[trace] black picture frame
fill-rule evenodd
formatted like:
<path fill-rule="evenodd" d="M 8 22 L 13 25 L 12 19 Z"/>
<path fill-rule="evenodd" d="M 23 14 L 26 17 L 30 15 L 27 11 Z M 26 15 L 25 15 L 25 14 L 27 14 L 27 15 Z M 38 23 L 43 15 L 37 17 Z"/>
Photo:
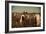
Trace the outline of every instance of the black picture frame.
<path fill-rule="evenodd" d="M 24 32 L 32 32 L 41 31 L 45 31 L 45 3 L 35 2 L 24 2 L 20 1 L 22 2 L 18 1 L 5 1 L 5 33 L 13 33 Z M 43 29 L 35 30 L 29 30 L 17 31 L 9 31 L 9 3 L 16 3 L 27 4 L 32 4 L 43 5 Z"/>

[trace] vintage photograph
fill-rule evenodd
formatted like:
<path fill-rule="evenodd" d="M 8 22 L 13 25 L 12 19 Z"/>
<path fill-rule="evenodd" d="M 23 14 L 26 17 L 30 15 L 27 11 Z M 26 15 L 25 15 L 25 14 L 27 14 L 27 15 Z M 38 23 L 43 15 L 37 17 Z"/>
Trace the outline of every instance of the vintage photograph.
<path fill-rule="evenodd" d="M 19 2 L 15 1 L 6 1 L 5 4 L 6 8 L 5 9 L 5 32 L 7 33 L 8 32 L 12 33 L 13 31 L 13 33 L 18 32 L 27 32 L 40 31 L 44 31 L 44 23 L 45 25 L 44 20 L 44 3 L 39 3 L 35 2 L 37 3 L 33 2 L 21 2 L 17 1 Z"/>
<path fill-rule="evenodd" d="M 12 28 L 16 28 L 25 27 L 41 27 L 41 7 L 37 7 L 25 6 L 11 6 L 12 8 L 11 7 L 12 11 Z"/>
<path fill-rule="evenodd" d="M 10 31 L 14 31 L 15 29 L 15 31 L 24 30 L 36 30 L 44 28 L 43 27 L 43 6 L 41 5 L 27 4 L 18 4 L 14 3 L 16 4 L 10 3 L 9 6 L 9 29 Z"/>

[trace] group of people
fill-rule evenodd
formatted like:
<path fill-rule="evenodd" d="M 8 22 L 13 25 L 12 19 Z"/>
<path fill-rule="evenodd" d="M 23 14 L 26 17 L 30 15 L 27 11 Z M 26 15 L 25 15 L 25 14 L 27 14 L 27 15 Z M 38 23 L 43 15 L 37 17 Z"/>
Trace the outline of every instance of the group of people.
<path fill-rule="evenodd" d="M 18 14 L 13 14 L 12 17 L 12 27 L 36 27 L 40 26 L 40 25 L 41 21 L 40 23 L 41 19 L 39 14 L 33 14 L 29 15 L 28 13 L 25 13 L 20 15 Z"/>

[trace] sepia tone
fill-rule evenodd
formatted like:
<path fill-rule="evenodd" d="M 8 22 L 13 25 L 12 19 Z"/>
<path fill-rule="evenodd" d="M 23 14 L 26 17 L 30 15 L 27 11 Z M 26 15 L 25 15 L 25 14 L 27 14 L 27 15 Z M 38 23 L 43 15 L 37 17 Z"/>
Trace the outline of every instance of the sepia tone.
<path fill-rule="evenodd" d="M 19 27 L 40 27 L 41 25 L 41 12 L 39 11 L 41 11 L 40 7 L 35 8 L 37 7 L 25 7 L 19 6 L 21 7 L 17 6 L 12 6 L 12 28 L 13 28 L 17 27 L 15 28 Z"/>

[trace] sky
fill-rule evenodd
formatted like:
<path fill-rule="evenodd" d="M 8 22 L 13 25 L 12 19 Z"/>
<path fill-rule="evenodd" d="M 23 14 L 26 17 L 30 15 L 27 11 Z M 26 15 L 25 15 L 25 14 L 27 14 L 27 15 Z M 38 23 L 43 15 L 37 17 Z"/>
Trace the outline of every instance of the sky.
<path fill-rule="evenodd" d="M 25 11 L 29 13 L 40 13 L 41 12 L 41 8 L 40 7 L 36 7 L 26 6 L 12 6 L 12 12 L 17 12 L 21 13 Z"/>

